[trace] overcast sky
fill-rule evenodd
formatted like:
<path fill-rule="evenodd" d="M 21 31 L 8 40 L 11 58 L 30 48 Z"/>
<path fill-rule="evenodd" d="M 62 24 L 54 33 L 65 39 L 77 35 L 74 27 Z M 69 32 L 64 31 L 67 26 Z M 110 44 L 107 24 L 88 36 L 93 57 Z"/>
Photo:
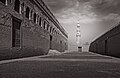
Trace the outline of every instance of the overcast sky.
<path fill-rule="evenodd" d="M 48 6 L 49 8 L 58 20 L 68 33 L 69 35 L 69 42 L 70 48 L 74 48 L 74 47 L 76 44 L 76 31 L 77 21 L 79 20 L 81 28 L 82 42 L 83 45 L 86 42 L 90 42 L 110 28 L 118 24 L 120 20 L 120 0 L 43 0 Z"/>

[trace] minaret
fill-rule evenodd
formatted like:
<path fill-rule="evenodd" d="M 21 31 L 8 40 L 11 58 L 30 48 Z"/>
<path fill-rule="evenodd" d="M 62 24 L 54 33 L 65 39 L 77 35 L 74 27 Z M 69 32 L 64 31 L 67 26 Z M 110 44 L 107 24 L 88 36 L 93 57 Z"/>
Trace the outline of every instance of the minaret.
<path fill-rule="evenodd" d="M 76 35 L 76 39 L 78 47 L 78 51 L 81 52 L 82 50 L 81 40 L 81 36 L 80 25 L 79 21 L 78 20 L 77 26 Z"/>

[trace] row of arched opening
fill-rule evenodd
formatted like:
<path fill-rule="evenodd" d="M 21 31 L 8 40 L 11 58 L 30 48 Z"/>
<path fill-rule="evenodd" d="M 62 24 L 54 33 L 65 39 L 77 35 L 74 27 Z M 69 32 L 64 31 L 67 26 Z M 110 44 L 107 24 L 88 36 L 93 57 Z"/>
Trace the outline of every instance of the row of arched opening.
<path fill-rule="evenodd" d="M 28 7 L 26 7 L 25 16 L 27 18 L 30 20 L 33 20 L 34 23 L 37 24 L 42 27 L 46 30 L 53 34 L 59 35 L 60 34 L 57 29 L 58 28 L 56 28 L 51 25 L 50 24 L 47 20 L 48 19 L 46 19 L 42 16 L 36 13 L 37 12 L 33 12 L 33 10 L 32 10 Z"/>
<path fill-rule="evenodd" d="M 8 3 L 12 3 L 13 1 L 14 5 L 14 10 L 17 12 L 21 14 L 24 14 L 26 18 L 30 19 L 28 20 L 33 20 L 33 22 L 39 25 L 45 29 L 46 30 L 53 34 L 58 35 L 60 35 L 59 31 L 57 30 L 58 29 L 49 24 L 49 22 L 44 18 L 40 16 L 35 12 L 31 9 L 29 8 L 31 7 L 25 6 L 25 5 L 24 1 L 22 4 L 20 1 L 21 0 L 0 0 L 0 2 L 4 3 L 4 4 L 8 5 Z"/>
<path fill-rule="evenodd" d="M 27 5 L 26 7 L 24 2 L 22 3 L 20 3 L 20 0 L 0 0 L 0 2 L 5 3 L 3 4 L 9 5 L 6 3 L 10 3 L 13 2 L 14 4 L 14 10 L 19 13 L 24 13 L 26 18 L 30 19 L 28 20 L 33 20 L 33 22 L 41 26 L 45 29 L 49 31 L 50 33 L 58 35 L 60 34 L 55 27 L 51 26 L 50 25 L 48 21 L 44 18 L 40 17 L 37 13 L 33 12 L 33 10 L 31 10 Z"/>

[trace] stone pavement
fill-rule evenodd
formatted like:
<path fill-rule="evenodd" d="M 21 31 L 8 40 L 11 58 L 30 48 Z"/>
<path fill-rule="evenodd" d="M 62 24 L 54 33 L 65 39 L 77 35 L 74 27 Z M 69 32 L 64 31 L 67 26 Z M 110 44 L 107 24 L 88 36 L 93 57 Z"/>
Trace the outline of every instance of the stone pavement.
<path fill-rule="evenodd" d="M 89 52 L 72 52 L 68 53 L 64 53 L 59 55 L 55 55 L 49 56 L 51 55 L 43 56 L 39 56 L 27 58 L 17 59 L 12 60 L 0 61 L 0 78 L 120 78 L 120 59 L 108 56 L 105 56 Z"/>

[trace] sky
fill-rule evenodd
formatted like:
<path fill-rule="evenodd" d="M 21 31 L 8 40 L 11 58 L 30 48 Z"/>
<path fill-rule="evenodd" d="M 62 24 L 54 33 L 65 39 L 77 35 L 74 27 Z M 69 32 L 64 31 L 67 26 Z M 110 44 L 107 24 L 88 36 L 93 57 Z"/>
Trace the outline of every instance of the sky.
<path fill-rule="evenodd" d="M 111 28 L 119 24 L 120 20 L 120 0 L 43 0 L 48 7 L 60 23 L 67 32 L 69 37 L 68 40 L 69 50 L 77 50 L 76 37 L 76 32 L 78 19 L 81 27 L 81 41 L 84 49 L 85 48 L 86 50 L 85 44 L 86 46 L 86 42 L 90 43 L 104 33 Z"/>

